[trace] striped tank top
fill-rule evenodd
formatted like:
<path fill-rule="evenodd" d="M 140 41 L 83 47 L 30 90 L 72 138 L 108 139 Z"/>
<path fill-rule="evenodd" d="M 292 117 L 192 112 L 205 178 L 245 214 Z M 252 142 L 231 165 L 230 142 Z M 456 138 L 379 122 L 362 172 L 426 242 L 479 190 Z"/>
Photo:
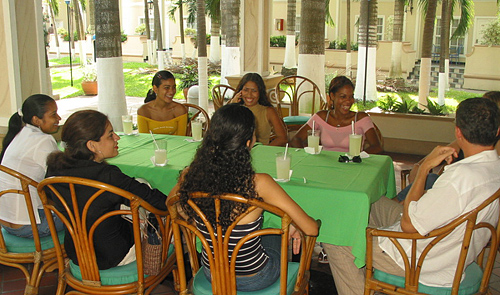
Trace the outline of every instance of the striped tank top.
<path fill-rule="evenodd" d="M 247 241 L 241 248 L 237 256 L 235 268 L 236 275 L 250 275 L 258 272 L 265 266 L 269 259 L 268 255 L 265 252 L 261 242 L 261 237 L 259 236 Z M 233 230 L 230 236 L 228 250 L 230 259 L 232 257 L 232 253 L 234 248 L 240 239 L 246 235 L 262 228 L 263 217 L 262 215 L 254 221 L 247 224 L 237 225 Z M 213 254 L 213 248 L 212 241 L 206 227 L 203 223 L 196 220 L 196 226 L 207 240 Z M 209 260 L 205 248 L 203 248 L 202 255 L 202 265 L 209 269 Z"/>

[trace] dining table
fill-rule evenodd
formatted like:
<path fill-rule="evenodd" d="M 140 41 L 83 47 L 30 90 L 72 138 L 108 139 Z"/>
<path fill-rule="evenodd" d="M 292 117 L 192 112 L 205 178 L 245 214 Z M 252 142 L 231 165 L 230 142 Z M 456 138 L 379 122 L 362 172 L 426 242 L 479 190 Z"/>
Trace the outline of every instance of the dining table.
<path fill-rule="evenodd" d="M 346 153 L 330 151 L 322 151 L 318 154 L 308 154 L 301 148 L 288 148 L 291 159 L 292 176 L 288 182 L 277 182 L 311 217 L 323 221 L 317 241 L 343 246 L 351 246 L 356 266 L 361 267 L 365 264 L 366 246 L 365 230 L 369 220 L 370 205 L 383 196 L 393 198 L 396 194 L 394 169 L 392 159 L 384 155 L 370 155 L 360 163 L 352 162 L 339 162 L 339 156 Z M 119 144 L 119 155 L 107 161 L 111 164 L 118 166 L 122 172 L 130 176 L 146 179 L 153 188 L 157 188 L 167 195 L 177 182 L 180 172 L 191 163 L 200 142 L 194 142 L 190 137 L 154 134 L 155 139 L 167 139 L 167 165 L 162 167 L 153 165 L 154 147 L 153 137 L 149 134 L 135 134 L 121 137 Z M 251 150 L 253 168 L 258 173 L 267 173 L 276 178 L 276 153 L 285 151 L 285 147 L 276 147 L 257 144 Z M 270 227 L 279 227 L 279 219 L 269 213 L 264 216 L 264 225 Z"/>

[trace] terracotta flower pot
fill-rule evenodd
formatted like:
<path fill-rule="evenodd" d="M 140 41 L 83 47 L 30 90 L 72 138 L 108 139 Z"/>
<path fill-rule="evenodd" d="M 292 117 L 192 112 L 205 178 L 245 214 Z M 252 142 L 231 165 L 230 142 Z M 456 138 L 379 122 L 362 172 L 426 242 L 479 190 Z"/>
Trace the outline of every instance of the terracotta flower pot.
<path fill-rule="evenodd" d="M 97 81 L 93 81 L 87 82 L 83 81 L 82 83 L 81 81 L 82 90 L 84 91 L 85 95 L 97 95 L 98 93 L 98 88 Z"/>

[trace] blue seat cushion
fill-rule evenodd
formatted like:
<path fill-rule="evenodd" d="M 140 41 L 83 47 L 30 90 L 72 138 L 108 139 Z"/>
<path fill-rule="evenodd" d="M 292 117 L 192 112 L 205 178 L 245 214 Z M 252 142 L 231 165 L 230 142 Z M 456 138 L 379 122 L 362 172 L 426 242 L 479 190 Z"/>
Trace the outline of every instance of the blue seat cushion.
<path fill-rule="evenodd" d="M 206 277 L 201 268 L 194 277 L 193 286 L 193 295 L 207 295 L 212 294 L 212 286 L 210 281 Z M 299 263 L 289 262 L 288 265 L 287 288 L 287 294 L 291 294 L 293 291 L 297 276 L 299 267 Z M 244 295 L 257 294 L 262 295 L 279 294 L 280 286 L 280 279 L 279 279 L 267 288 L 251 292 L 244 292 L 238 291 L 237 293 L 240 295 Z"/>
<path fill-rule="evenodd" d="M 119 266 L 104 270 L 99 270 L 102 285 L 116 285 L 127 284 L 135 282 L 138 280 L 137 267 L 136 261 L 125 265 Z M 73 276 L 78 280 L 82 280 L 81 272 L 79 266 L 70 260 L 70 271 Z M 173 245 L 170 245 L 168 255 L 169 257 L 174 251 Z M 143 276 L 147 277 L 148 275 Z"/>
<path fill-rule="evenodd" d="M 477 263 L 474 262 L 468 266 L 465 271 L 465 277 L 460 284 L 458 294 L 461 295 L 472 294 L 476 294 L 479 290 L 481 282 L 483 276 L 483 272 Z M 397 276 L 383 272 L 379 270 L 375 269 L 374 274 L 374 278 L 381 281 L 400 287 L 404 287 L 405 281 L 404 277 Z M 451 287 L 435 287 L 419 284 L 418 291 L 423 293 L 437 295 L 446 295 L 451 294 Z"/>
<path fill-rule="evenodd" d="M 283 120 L 286 125 L 302 125 L 306 123 L 311 118 L 308 116 L 286 116 L 288 117 L 284 117 Z"/>
<path fill-rule="evenodd" d="M 14 253 L 28 253 L 36 251 L 34 241 L 32 238 L 24 238 L 9 234 L 6 230 L 2 228 L 2 232 L 6 245 L 8 251 Z M 42 249 L 43 250 L 49 249 L 54 247 L 54 243 L 50 235 L 45 237 L 40 238 L 40 241 Z M 63 243 L 65 234 L 63 229 L 62 231 L 58 232 L 58 236 L 60 243 Z"/>

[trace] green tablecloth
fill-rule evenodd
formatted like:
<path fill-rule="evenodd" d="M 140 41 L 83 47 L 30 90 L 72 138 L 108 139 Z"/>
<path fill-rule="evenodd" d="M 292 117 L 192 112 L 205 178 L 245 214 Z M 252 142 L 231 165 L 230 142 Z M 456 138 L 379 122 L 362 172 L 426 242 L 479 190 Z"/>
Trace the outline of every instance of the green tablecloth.
<path fill-rule="evenodd" d="M 289 182 L 280 184 L 287 193 L 313 218 L 322 220 L 322 227 L 317 241 L 339 245 L 352 246 L 352 252 L 356 259 L 355 264 L 360 267 L 364 265 L 366 248 L 365 230 L 368 220 L 370 205 L 384 195 L 392 198 L 396 195 L 394 170 L 391 158 L 387 156 L 373 155 L 359 163 L 339 163 L 338 158 L 341 153 L 325 151 L 318 155 L 312 155 L 305 153 L 303 149 L 297 149 L 291 148 L 293 176 Z M 169 160 L 166 167 L 154 167 L 150 159 L 153 155 L 153 144 L 150 135 L 140 134 L 136 136 L 123 136 L 119 143 L 119 156 L 109 160 L 110 164 L 116 165 L 125 173 L 131 176 L 144 178 L 148 180 L 152 186 L 167 194 L 175 184 L 180 170 L 189 165 L 199 144 L 186 141 L 187 137 L 160 135 L 155 135 L 156 138 L 168 138 L 167 156 Z M 275 154 L 285 148 L 257 145 L 252 149 L 253 165 L 257 172 L 267 173 L 275 177 Z M 266 225 L 276 226 L 273 218 L 270 214 L 266 216 Z"/>

